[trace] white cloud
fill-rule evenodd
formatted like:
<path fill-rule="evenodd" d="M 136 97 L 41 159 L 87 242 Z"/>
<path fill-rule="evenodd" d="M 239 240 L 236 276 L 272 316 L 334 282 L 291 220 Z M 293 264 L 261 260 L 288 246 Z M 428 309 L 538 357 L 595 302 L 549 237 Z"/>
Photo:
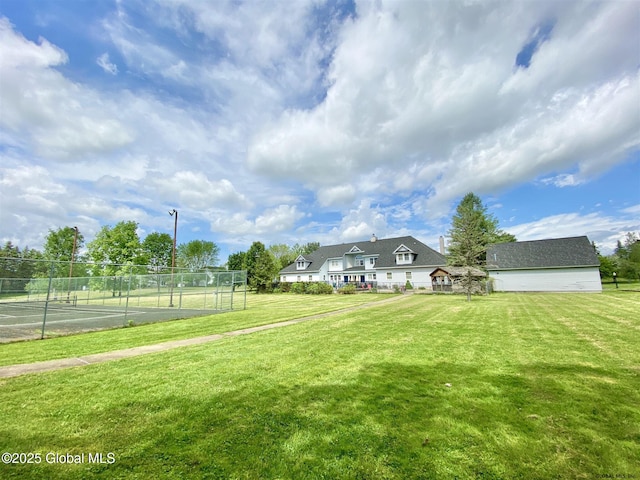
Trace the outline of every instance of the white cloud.
<path fill-rule="evenodd" d="M 211 223 L 211 229 L 216 232 L 222 233 L 225 237 L 226 242 L 232 244 L 248 244 L 254 241 L 259 237 L 268 243 L 271 240 L 277 241 L 281 236 L 285 232 L 293 230 L 297 221 L 304 217 L 304 213 L 300 212 L 296 206 L 286 205 L 280 205 L 275 208 L 265 210 L 259 215 L 252 220 L 246 213 L 237 213 L 229 215 L 218 215 Z"/>
<path fill-rule="evenodd" d="M 212 181 L 205 174 L 192 171 L 178 171 L 172 175 L 156 178 L 154 182 L 160 195 L 169 203 L 173 202 L 194 210 L 203 210 L 215 208 L 220 210 L 231 211 L 241 208 L 246 208 L 250 206 L 249 200 L 243 195 L 238 192 L 229 180 L 223 179 Z"/>
<path fill-rule="evenodd" d="M 66 54 L 43 39 L 36 45 L 14 31 L 6 19 L 0 19 L 0 29 L 2 84 L 0 91 L 0 102 L 3 106 L 0 125 L 12 133 L 16 143 L 31 143 L 39 154 L 50 158 L 68 159 L 97 152 L 111 151 L 132 143 L 133 137 L 119 120 L 116 111 L 106 111 L 113 105 L 105 105 L 96 93 L 66 79 L 54 67 L 68 61 Z"/>
<path fill-rule="evenodd" d="M 97 58 L 96 63 L 107 73 L 114 75 L 118 75 L 118 70 L 117 65 L 111 62 L 109 58 L 109 54 L 105 52 Z"/>
<path fill-rule="evenodd" d="M 357 207 L 349 210 L 343 217 L 339 225 L 335 227 L 325 236 L 327 244 L 332 244 L 350 241 L 359 241 L 370 238 L 372 234 L 376 234 L 378 237 L 383 238 L 387 236 L 393 231 L 394 236 L 400 233 L 389 228 L 386 216 L 383 210 L 379 207 L 372 207 L 368 199 L 363 199 Z"/>
<path fill-rule="evenodd" d="M 623 240 L 627 232 L 640 232 L 640 219 L 633 215 L 634 211 L 629 212 L 627 208 L 621 213 L 632 213 L 631 217 L 627 215 L 616 216 L 606 215 L 596 212 L 583 215 L 576 212 L 553 215 L 534 221 L 508 227 L 504 229 L 514 235 L 520 241 L 579 236 L 584 235 L 588 236 L 591 241 L 595 241 L 603 254 L 612 254 L 618 240 Z"/>
<path fill-rule="evenodd" d="M 383 2 L 376 4 L 358 4 L 359 18 L 344 24 L 328 75 L 331 85 L 323 102 L 311 110 L 288 110 L 262 130 L 249 147 L 248 164 L 260 174 L 296 179 L 316 192 L 320 203 L 329 205 L 327 187 L 378 168 L 381 189 L 389 193 L 429 189 L 428 210 L 442 210 L 440 206 L 469 191 L 490 192 L 532 180 L 542 175 L 579 167 L 573 184 L 581 183 L 626 158 L 629 153 L 640 146 L 638 108 L 640 93 L 635 51 L 628 39 L 636 37 L 640 24 L 633 3 L 597 3 L 585 8 L 582 3 L 544 4 L 516 2 L 509 4 L 457 4 L 449 9 L 436 2 Z M 516 55 L 535 26 L 549 18 L 555 18 L 555 28 L 532 59 L 530 69 L 515 68 Z M 364 187 L 353 182 L 358 195 Z M 590 45 L 598 45 L 592 56 Z"/>

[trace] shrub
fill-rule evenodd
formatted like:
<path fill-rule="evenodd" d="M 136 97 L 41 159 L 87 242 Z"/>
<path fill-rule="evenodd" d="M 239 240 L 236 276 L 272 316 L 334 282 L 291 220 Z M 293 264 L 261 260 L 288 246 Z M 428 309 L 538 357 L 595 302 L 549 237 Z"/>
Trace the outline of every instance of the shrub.
<path fill-rule="evenodd" d="M 355 285 L 351 284 L 348 284 L 338 289 L 338 293 L 343 294 L 354 294 L 356 293 L 356 289 Z"/>
<path fill-rule="evenodd" d="M 318 283 L 309 284 L 307 289 L 307 293 L 314 294 L 333 294 L 333 287 L 327 283 L 321 282 L 316 282 Z"/>
<path fill-rule="evenodd" d="M 290 292 L 292 293 L 301 294 L 305 293 L 305 284 L 301 282 L 298 282 L 291 284 Z"/>
<path fill-rule="evenodd" d="M 410 281 L 408 280 L 407 280 L 405 285 L 405 289 L 408 290 L 413 289 L 413 287 Z"/>

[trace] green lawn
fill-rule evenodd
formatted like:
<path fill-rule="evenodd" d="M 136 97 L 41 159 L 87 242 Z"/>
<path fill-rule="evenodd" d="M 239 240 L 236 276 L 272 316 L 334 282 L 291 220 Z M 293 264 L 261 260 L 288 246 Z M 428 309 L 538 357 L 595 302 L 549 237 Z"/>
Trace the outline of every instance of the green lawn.
<path fill-rule="evenodd" d="M 475 298 L 468 304 L 462 296 L 412 295 L 392 303 L 203 345 L 85 367 L 0 380 L 0 444 L 2 452 L 38 453 L 42 463 L 27 465 L 0 465 L 0 478 L 256 478 L 399 479 L 426 478 L 640 478 L 640 293 L 609 292 L 601 294 L 500 294 Z M 279 320 L 289 315 L 280 308 L 292 297 L 302 311 L 311 303 L 344 302 L 344 296 L 322 298 L 282 295 L 261 297 L 263 304 L 251 307 L 256 318 Z M 87 338 L 102 334 L 104 343 L 126 331 L 137 332 L 168 326 L 172 323 L 0 347 L 16 349 L 65 340 L 87 345 Z M 85 463 L 77 465 L 47 463 L 47 453 L 85 455 Z M 89 464 L 87 454 L 101 453 L 116 463 Z"/>
<path fill-rule="evenodd" d="M 79 356 L 188 338 L 209 335 L 278 322 L 313 314 L 329 312 L 390 298 L 387 294 L 305 296 L 302 302 L 302 297 L 295 295 L 265 295 L 247 294 L 247 309 L 194 318 L 138 326 L 134 328 L 125 328 L 52 338 L 41 341 L 34 341 L 0 344 L 0 366 L 10 365 Z"/>

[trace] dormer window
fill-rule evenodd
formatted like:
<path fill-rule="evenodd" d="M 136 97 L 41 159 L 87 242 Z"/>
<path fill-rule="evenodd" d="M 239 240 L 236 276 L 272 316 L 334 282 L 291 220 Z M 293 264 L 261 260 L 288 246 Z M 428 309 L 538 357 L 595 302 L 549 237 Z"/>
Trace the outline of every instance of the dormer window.
<path fill-rule="evenodd" d="M 408 265 L 412 264 L 415 257 L 415 253 L 410 249 L 404 245 L 400 245 L 394 252 L 396 256 L 396 265 Z"/>
<path fill-rule="evenodd" d="M 400 265 L 405 264 L 411 264 L 413 261 L 413 254 L 409 253 L 399 253 L 397 254 L 396 255 L 396 263 Z"/>
<path fill-rule="evenodd" d="M 305 259 L 301 254 L 296 260 L 296 270 L 305 270 L 310 264 L 310 262 Z"/>

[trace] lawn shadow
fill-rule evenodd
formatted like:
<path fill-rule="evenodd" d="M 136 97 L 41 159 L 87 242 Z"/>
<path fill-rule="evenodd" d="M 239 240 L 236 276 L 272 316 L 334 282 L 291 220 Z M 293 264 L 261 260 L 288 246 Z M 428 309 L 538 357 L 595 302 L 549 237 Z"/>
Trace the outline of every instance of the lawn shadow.
<path fill-rule="evenodd" d="M 50 478 L 90 478 L 98 475 L 213 478 L 539 478 L 591 476 L 611 472 L 630 474 L 629 467 L 640 455 L 639 412 L 636 374 L 577 365 L 532 364 L 503 373 L 447 362 L 419 365 L 386 362 L 366 365 L 350 377 L 328 382 L 272 383 L 278 376 L 251 374 L 224 391 L 205 384 L 197 396 L 161 390 L 115 405 L 100 405 L 69 421 L 50 414 L 48 422 L 74 421 L 79 434 L 73 438 L 61 438 L 52 433 L 25 432 L 22 438 L 12 438 L 12 444 L 54 451 L 86 452 L 91 451 L 116 452 L 117 462 L 112 465 L 82 465 L 63 470 L 55 465 L 39 465 L 37 471 Z M 34 471 L 28 465 L 12 469 L 5 478 Z M 253 388 L 242 388 L 246 379 Z"/>

